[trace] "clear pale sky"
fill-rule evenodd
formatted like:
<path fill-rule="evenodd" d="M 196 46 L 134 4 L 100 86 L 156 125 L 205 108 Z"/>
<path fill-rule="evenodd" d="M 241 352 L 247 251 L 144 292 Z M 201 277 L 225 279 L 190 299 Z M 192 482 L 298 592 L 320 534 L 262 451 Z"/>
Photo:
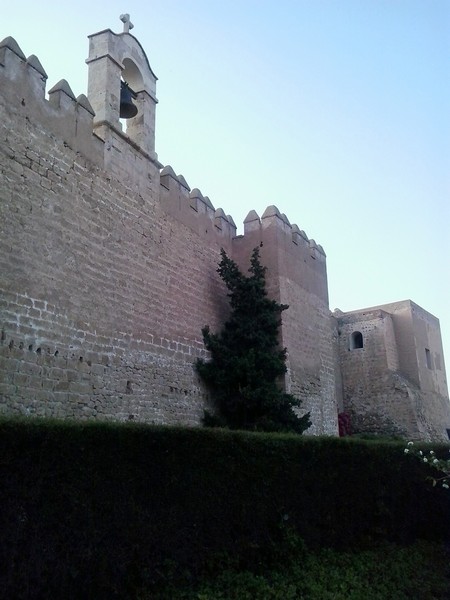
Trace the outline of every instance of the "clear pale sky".
<path fill-rule="evenodd" d="M 450 0 L 227 0 L 194 0 L 78 2 L 45 3 L 26 0 L 9 4 L 0 14 L 0 39 L 12 34 L 26 55 L 36 54 L 49 75 L 47 90 L 64 77 L 76 95 L 87 92 L 88 35 L 107 28 L 122 32 L 119 15 L 128 11 L 135 26 L 132 32 L 141 43 L 158 78 L 156 146 L 160 161 L 183 174 L 191 187 L 197 187 L 234 218 L 240 234 L 244 218 L 253 208 L 260 216 L 271 203 L 326 249 L 331 309 L 352 310 L 410 298 L 440 319 L 447 366 L 450 370 Z"/>

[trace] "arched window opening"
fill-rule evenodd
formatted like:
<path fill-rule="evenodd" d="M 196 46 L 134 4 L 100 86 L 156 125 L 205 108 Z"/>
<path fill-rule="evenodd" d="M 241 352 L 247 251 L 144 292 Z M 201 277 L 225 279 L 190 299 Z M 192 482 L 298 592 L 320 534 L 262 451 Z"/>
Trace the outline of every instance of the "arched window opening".
<path fill-rule="evenodd" d="M 359 349 L 363 348 L 363 337 L 361 332 L 357 331 L 356 331 L 351 334 L 350 341 L 350 350 Z"/>

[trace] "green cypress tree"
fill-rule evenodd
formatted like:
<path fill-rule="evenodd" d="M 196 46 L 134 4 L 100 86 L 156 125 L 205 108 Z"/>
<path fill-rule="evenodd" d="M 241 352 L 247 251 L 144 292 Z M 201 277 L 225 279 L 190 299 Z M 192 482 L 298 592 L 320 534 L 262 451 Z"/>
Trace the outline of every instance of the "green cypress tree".
<path fill-rule="evenodd" d="M 233 429 L 241 429 L 265 431 L 280 431 L 301 433 L 310 426 L 309 413 L 301 417 L 297 416 L 293 409 L 300 406 L 301 401 L 281 389 L 278 380 L 286 371 L 286 349 L 280 349 L 278 337 L 282 312 L 289 307 L 267 298 L 265 276 L 266 268 L 260 264 L 259 248 L 254 248 L 251 259 L 250 276 L 243 275 L 236 264 L 222 249 L 218 272 L 226 285 L 230 300 L 231 314 L 222 331 L 218 334 L 211 333 L 208 325 L 202 329 L 204 342 L 211 355 L 211 361 L 198 360 L 196 365 L 197 371 L 212 391 L 217 410 L 215 416 L 205 413 L 205 424 L 227 426 Z"/>

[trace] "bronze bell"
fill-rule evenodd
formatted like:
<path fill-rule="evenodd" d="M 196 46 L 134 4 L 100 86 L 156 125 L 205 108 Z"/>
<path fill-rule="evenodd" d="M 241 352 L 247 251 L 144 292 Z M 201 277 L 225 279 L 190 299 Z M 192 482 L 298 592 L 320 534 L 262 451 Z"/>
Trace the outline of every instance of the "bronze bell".
<path fill-rule="evenodd" d="M 138 111 L 137 107 L 133 103 L 132 99 L 137 97 L 136 93 L 130 88 L 126 82 L 121 81 L 120 109 L 120 118 L 128 119 L 132 118 L 137 115 Z"/>

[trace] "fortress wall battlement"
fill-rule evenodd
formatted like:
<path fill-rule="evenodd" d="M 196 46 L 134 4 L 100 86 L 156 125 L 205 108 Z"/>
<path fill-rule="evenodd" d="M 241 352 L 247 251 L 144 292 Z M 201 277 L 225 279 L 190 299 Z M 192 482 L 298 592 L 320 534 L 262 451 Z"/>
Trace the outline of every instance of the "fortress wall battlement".
<path fill-rule="evenodd" d="M 198 188 L 191 189 L 182 175 L 177 176 L 171 166 L 165 166 L 160 173 L 160 197 L 161 205 L 164 211 L 202 237 L 215 240 L 230 253 L 232 239 L 236 236 L 236 226 L 231 216 L 227 216 L 221 207 L 216 210 L 208 197 L 203 195 Z"/>
<path fill-rule="evenodd" d="M 279 246 L 289 257 L 289 262 L 283 261 L 283 265 L 291 271 L 285 275 L 311 283 L 311 277 L 305 277 L 305 271 L 315 271 L 320 284 L 311 285 L 317 295 L 327 296 L 326 267 L 326 256 L 322 246 L 316 243 L 314 239 L 309 239 L 304 231 L 300 230 L 296 224 L 291 225 L 286 215 L 281 213 L 276 206 L 268 206 L 261 217 L 252 209 L 244 221 L 244 235 L 236 236 L 236 225 L 232 217 L 226 214 L 222 208 L 215 209 L 210 199 L 197 188 L 192 189 L 182 175 L 177 175 L 169 164 L 160 171 L 160 196 L 163 209 L 172 216 L 201 236 L 216 236 L 217 241 L 230 253 L 230 241 L 235 248 L 245 247 L 248 255 L 243 260 L 242 268 L 246 271 L 249 265 L 248 261 L 252 248 L 262 243 L 267 246 L 267 252 L 277 256 Z M 270 234 L 265 233 L 270 228 Z M 238 249 L 236 256 L 240 254 Z"/>
<path fill-rule="evenodd" d="M 244 235 L 256 231 L 267 228 L 270 224 L 276 224 L 279 230 L 284 232 L 286 236 L 296 246 L 303 249 L 307 248 L 311 257 L 324 263 L 326 256 L 323 247 L 315 242 L 315 240 L 309 239 L 304 231 L 299 229 L 298 225 L 295 224 L 291 225 L 286 215 L 281 213 L 276 206 L 272 205 L 266 208 L 261 218 L 258 215 L 255 210 L 251 210 L 244 221 Z"/>
<path fill-rule="evenodd" d="M 94 112 L 86 96 L 82 94 L 76 98 L 66 80 L 60 80 L 49 92 L 49 101 L 45 97 L 45 91 L 47 75 L 38 58 L 33 55 L 27 59 L 17 43 L 13 38 L 7 37 L 0 44 L 0 85 L 2 89 L 2 110 L 14 114 L 17 120 L 24 119 L 35 123 L 39 123 L 42 129 L 60 139 L 76 152 L 82 151 L 83 155 L 98 165 L 103 163 L 102 141 L 93 134 L 93 122 Z"/>
<path fill-rule="evenodd" d="M 138 189 L 141 194 L 154 193 L 160 182 L 160 198 L 163 209 L 174 218 L 202 236 L 209 238 L 217 233 L 217 241 L 229 247 L 225 239 L 232 240 L 236 235 L 236 226 L 232 217 L 219 208 L 215 209 L 211 201 L 196 188 L 191 190 L 183 176 L 176 174 L 170 166 L 166 166 L 158 174 L 160 164 L 145 153 L 125 132 L 105 124 L 93 125 L 95 114 L 86 96 L 75 97 L 67 81 L 61 80 L 49 92 L 49 101 L 45 97 L 47 75 L 38 58 L 33 55 L 27 59 L 14 39 L 9 37 L 0 42 L 0 79 L 5 79 L 2 88 L 3 110 L 15 115 L 15 119 L 31 123 L 41 131 L 50 136 L 97 166 L 113 172 L 117 179 Z M 322 247 L 300 230 L 297 225 L 291 225 L 287 217 L 274 206 L 266 208 L 261 221 L 254 211 L 258 228 L 267 226 L 270 219 L 274 216 L 280 228 L 293 243 L 319 262 L 325 262 L 325 254 Z M 249 229 L 248 216 L 243 226 L 246 234 Z M 211 227 L 208 222 L 204 217 L 213 223 Z M 93 132 L 101 133 L 100 137 Z"/>
<path fill-rule="evenodd" d="M 249 249 L 262 244 L 262 256 L 269 271 L 274 270 L 278 276 L 286 278 L 295 282 L 308 292 L 315 296 L 328 306 L 328 290 L 326 266 L 326 256 L 322 247 L 313 240 L 308 239 L 304 231 L 301 231 L 297 225 L 291 225 L 285 214 L 280 213 L 276 206 L 272 205 L 267 207 L 260 219 L 255 210 L 250 211 L 244 222 L 244 235 L 237 238 L 234 242 L 235 252 L 238 262 L 242 261 L 241 256 L 249 253 Z"/>

